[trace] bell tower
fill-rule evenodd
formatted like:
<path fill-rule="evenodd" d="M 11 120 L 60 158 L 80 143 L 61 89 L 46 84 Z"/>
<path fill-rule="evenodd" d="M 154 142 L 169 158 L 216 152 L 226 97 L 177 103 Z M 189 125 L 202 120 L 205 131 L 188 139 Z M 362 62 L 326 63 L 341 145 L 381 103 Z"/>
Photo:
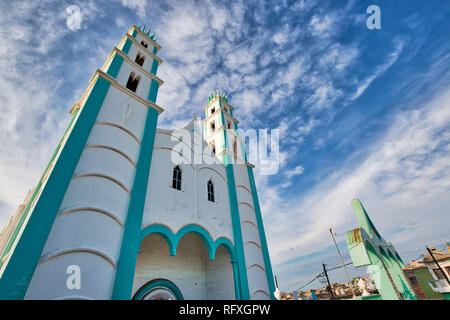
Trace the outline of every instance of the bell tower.
<path fill-rule="evenodd" d="M 72 118 L 51 159 L 17 223 L 8 235 L 9 241 L 1 254 L 0 273 L 0 299 L 130 299 L 136 256 L 138 251 L 140 230 L 158 117 L 163 110 L 156 103 L 158 89 L 164 82 L 155 75 L 162 60 L 157 56 L 160 46 L 151 30 L 133 25 L 117 46 L 111 50 L 104 65 L 95 71 L 84 94 L 71 108 Z M 67 277 L 74 271 L 81 284 L 75 288 L 67 283 Z"/>
<path fill-rule="evenodd" d="M 241 299 L 257 299 L 274 298 L 273 294 L 275 290 L 273 274 L 265 234 L 253 171 L 254 165 L 248 163 L 245 151 L 245 140 L 237 134 L 238 120 L 233 117 L 233 108 L 228 102 L 228 98 L 225 94 L 215 91 L 208 98 L 208 105 L 203 108 L 205 112 L 205 118 L 202 122 L 203 126 L 204 138 L 217 157 L 221 160 L 226 169 L 228 192 L 234 239 L 236 249 L 237 261 L 240 279 Z"/>
<path fill-rule="evenodd" d="M 205 118 L 202 122 L 203 126 L 204 137 L 213 152 L 219 159 L 224 160 L 224 155 L 227 154 L 232 163 L 244 163 L 244 155 L 242 152 L 243 141 L 238 136 L 236 131 L 239 121 L 233 117 L 233 107 L 228 102 L 227 96 L 223 93 L 216 91 L 211 94 L 208 98 L 208 105 L 203 108 L 205 112 Z"/>

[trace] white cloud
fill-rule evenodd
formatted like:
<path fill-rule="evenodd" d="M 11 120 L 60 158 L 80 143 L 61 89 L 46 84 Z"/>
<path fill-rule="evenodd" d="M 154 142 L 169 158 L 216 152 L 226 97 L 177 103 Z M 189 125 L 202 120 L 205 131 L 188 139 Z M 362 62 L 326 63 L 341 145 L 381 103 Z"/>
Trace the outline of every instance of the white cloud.
<path fill-rule="evenodd" d="M 134 10 L 139 17 L 144 18 L 146 17 L 146 14 L 147 0 L 121 0 L 122 5 L 131 9 Z"/>
<path fill-rule="evenodd" d="M 437 199 L 443 204 L 450 195 L 450 135 L 447 130 L 450 124 L 450 88 L 444 93 L 415 110 L 402 112 L 397 115 L 386 134 L 376 144 L 355 154 L 355 158 L 362 161 L 347 165 L 311 190 L 300 202 L 292 200 L 277 208 L 277 204 L 281 200 L 277 189 L 263 184 L 259 192 L 263 205 L 263 210 L 266 214 L 265 225 L 271 235 L 270 250 L 273 263 L 278 264 L 299 255 L 303 256 L 323 249 L 331 244 L 326 231 L 331 227 L 342 233 L 358 225 L 350 204 L 351 198 L 359 197 L 382 234 L 394 229 L 414 223 L 416 227 L 396 232 L 396 237 L 388 240 L 394 243 L 402 254 L 402 247 L 413 241 L 417 244 L 437 236 L 444 236 L 448 234 L 449 216 L 445 211 L 439 212 L 433 211 L 433 219 L 428 219 L 428 208 L 435 208 Z M 263 198 L 269 193 L 268 199 Z"/>
<path fill-rule="evenodd" d="M 311 18 L 309 26 L 309 29 L 312 35 L 318 37 L 329 37 L 332 33 L 332 32 L 337 25 L 336 19 L 333 15 L 329 14 L 328 15 L 318 16 L 320 15 L 315 15 Z"/>
<path fill-rule="evenodd" d="M 394 42 L 395 47 L 384 63 L 375 68 L 375 70 L 373 74 L 364 80 L 362 82 L 358 87 L 356 91 L 351 100 L 355 100 L 367 89 L 374 80 L 386 72 L 397 60 L 402 51 L 404 43 L 400 40 L 396 39 Z"/>

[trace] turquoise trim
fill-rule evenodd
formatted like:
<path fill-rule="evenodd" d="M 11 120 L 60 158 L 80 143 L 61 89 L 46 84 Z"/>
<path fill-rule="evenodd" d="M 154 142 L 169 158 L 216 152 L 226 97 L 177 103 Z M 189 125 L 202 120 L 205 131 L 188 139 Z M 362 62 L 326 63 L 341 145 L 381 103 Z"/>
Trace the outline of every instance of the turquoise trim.
<path fill-rule="evenodd" d="M 158 116 L 158 112 L 152 108 L 148 108 L 148 112 L 138 160 L 135 172 L 135 176 L 133 184 L 127 216 L 122 241 L 113 290 L 112 299 L 125 300 L 131 299 L 132 288 L 136 262 L 137 254 L 140 242 L 140 232 L 148 183 L 157 122 Z"/>
<path fill-rule="evenodd" d="M 173 292 L 177 299 L 178 300 L 184 300 L 180 290 L 178 288 L 174 283 L 166 279 L 155 279 L 153 280 L 148 282 L 138 290 L 132 298 L 132 300 L 141 300 L 148 292 L 154 288 L 159 287 L 163 287 L 168 289 L 172 292 Z"/>
<path fill-rule="evenodd" d="M 240 290 L 240 299 L 244 300 L 248 300 L 250 299 L 247 276 L 245 258 L 243 247 L 242 233 L 240 223 L 240 218 L 237 199 L 232 160 L 229 154 L 226 151 L 223 155 L 223 163 L 226 167 L 228 186 L 230 207 L 232 222 L 233 231 L 237 261 L 237 267 L 239 276 Z M 227 150 L 227 137 L 226 130 L 224 130 L 224 149 Z"/>
<path fill-rule="evenodd" d="M 81 110 L 78 118 L 74 125 L 72 130 L 65 143 L 50 175 L 41 193 L 19 240 L 7 264 L 0 280 L 0 300 L 7 299 L 23 299 L 28 287 L 57 214 L 67 188 L 70 182 L 93 125 L 110 86 L 109 82 L 99 76 L 95 83 L 84 106 Z"/>
<path fill-rule="evenodd" d="M 255 212 L 260 237 L 261 247 L 263 252 L 263 256 L 265 265 L 266 274 L 270 292 L 271 299 L 275 299 L 274 295 L 275 287 L 274 280 L 270 258 L 267 245 L 263 223 L 256 187 L 252 168 L 249 166 L 247 166 L 247 169 L 249 177 L 250 185 L 252 193 Z"/>
<path fill-rule="evenodd" d="M 157 93 L 158 93 L 159 85 L 157 81 L 153 79 L 152 78 L 150 88 L 148 96 L 148 100 L 153 102 L 156 103 Z"/>
<path fill-rule="evenodd" d="M 151 234 L 157 234 L 161 236 L 165 239 L 167 243 L 169 248 L 169 252 L 170 256 L 174 256 L 176 253 L 176 249 L 177 243 L 174 235 L 171 231 L 171 230 L 164 226 L 155 224 L 156 225 L 151 225 L 145 228 L 141 231 L 140 242 L 142 242 L 144 238 Z"/>
<path fill-rule="evenodd" d="M 224 117 L 223 110 L 220 111 L 222 125 L 226 128 Z M 219 101 L 219 107 L 220 105 L 220 99 Z"/>
<path fill-rule="evenodd" d="M 237 260 L 232 260 L 234 261 L 231 261 L 233 269 L 233 275 L 235 287 L 235 294 L 236 300 L 241 300 L 240 289 L 240 284 L 239 286 L 240 281 L 239 276 L 239 268 L 237 262 Z"/>
<path fill-rule="evenodd" d="M 171 230 L 165 226 L 156 224 L 145 227 L 141 232 L 140 241 L 142 242 L 144 238 L 151 234 L 157 234 L 163 237 L 168 244 L 170 257 L 176 255 L 176 250 L 180 241 L 186 233 L 195 233 L 203 239 L 207 248 L 210 260 L 214 260 L 217 248 L 222 245 L 226 248 L 230 256 L 230 261 L 232 264 L 236 299 L 240 299 L 239 272 L 236 267 L 236 255 L 235 248 L 231 242 L 227 239 L 222 237 L 213 241 L 209 233 L 202 227 L 198 225 L 188 225 L 183 227 L 174 235 Z"/>
<path fill-rule="evenodd" d="M 158 49 L 155 45 L 153 48 L 153 54 L 156 54 L 158 50 Z"/>
<path fill-rule="evenodd" d="M 132 41 L 128 38 L 127 38 L 123 47 L 122 50 L 125 54 L 128 54 L 132 44 Z"/>
<path fill-rule="evenodd" d="M 106 73 L 115 79 L 117 76 L 119 72 L 121 67 L 124 60 L 121 56 L 116 53 Z"/>
<path fill-rule="evenodd" d="M 155 59 L 153 59 L 152 65 L 150 73 L 155 74 L 155 76 L 159 65 L 158 61 Z"/>
<path fill-rule="evenodd" d="M 140 233 L 150 170 L 158 116 L 158 112 L 152 108 L 148 108 L 148 112 L 138 160 L 131 194 L 126 223 L 125 223 L 121 249 L 113 288 L 112 299 L 127 300 L 131 298 L 133 281 L 136 263 L 137 253 L 139 249 L 140 241 Z M 149 101 L 156 102 L 157 95 L 159 86 L 158 82 L 152 78 L 148 98 Z"/>
<path fill-rule="evenodd" d="M 132 37 L 135 38 L 136 38 L 137 33 L 138 33 L 136 29 L 134 29 L 132 33 Z"/>
<path fill-rule="evenodd" d="M 148 226 L 141 231 L 140 242 L 146 237 L 151 234 L 158 234 L 164 238 L 168 243 L 170 255 L 172 256 L 176 255 L 176 250 L 180 241 L 186 233 L 194 233 L 201 237 L 205 243 L 207 248 L 210 260 L 214 260 L 216 251 L 219 246 L 222 245 L 226 248 L 230 255 L 231 260 L 235 259 L 235 250 L 233 244 L 227 239 L 222 237 L 215 240 L 214 242 L 208 232 L 202 227 L 194 224 L 185 226 L 179 230 L 176 234 L 173 234 L 172 231 L 165 226 L 157 224 Z"/>

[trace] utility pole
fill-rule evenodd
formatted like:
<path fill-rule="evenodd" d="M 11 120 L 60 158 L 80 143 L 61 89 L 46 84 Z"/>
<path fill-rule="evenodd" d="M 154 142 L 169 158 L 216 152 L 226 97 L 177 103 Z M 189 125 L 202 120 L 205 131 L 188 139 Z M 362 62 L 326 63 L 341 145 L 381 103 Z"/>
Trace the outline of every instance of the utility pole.
<path fill-rule="evenodd" d="M 333 233 L 332 228 L 329 229 L 331 230 L 329 230 L 338 253 L 342 266 L 343 267 L 348 280 L 350 284 L 350 286 L 352 293 L 354 299 L 356 296 L 353 288 L 353 284 L 351 280 L 350 279 L 349 275 L 347 271 L 347 269 L 342 258 L 340 251 L 337 244 Z"/>
<path fill-rule="evenodd" d="M 426 248 L 432 258 L 434 262 L 445 278 L 448 284 L 450 285 L 450 281 L 446 273 L 445 272 L 438 263 L 433 254 L 432 255 L 432 251 L 427 247 Z"/>
<path fill-rule="evenodd" d="M 328 275 L 326 267 L 324 263 L 323 262 L 323 266 L 324 274 L 326 278 L 328 285 L 328 290 L 331 296 L 331 300 L 335 300 L 335 297 L 332 289 L 331 286 Z"/>

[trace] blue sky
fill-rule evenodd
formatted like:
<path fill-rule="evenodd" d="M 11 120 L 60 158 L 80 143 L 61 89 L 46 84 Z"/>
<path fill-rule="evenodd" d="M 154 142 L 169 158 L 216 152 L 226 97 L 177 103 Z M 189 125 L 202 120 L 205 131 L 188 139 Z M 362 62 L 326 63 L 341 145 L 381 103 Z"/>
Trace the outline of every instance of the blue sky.
<path fill-rule="evenodd" d="M 360 198 L 378 229 L 386 239 L 394 244 L 404 260 L 409 261 L 423 253 L 425 245 L 443 246 L 443 240 L 449 240 L 450 213 L 450 129 L 450 4 L 446 1 L 323 1 L 233 1 L 229 3 L 209 1 L 145 1 L 141 0 L 89 1 L 43 1 L 0 2 L 0 113 L 0 227 L 4 225 L 38 179 L 69 119 L 68 109 L 81 95 L 95 69 L 101 67 L 109 52 L 133 24 L 148 24 L 155 31 L 162 48 L 159 55 L 164 61 L 157 74 L 165 81 L 156 102 L 165 109 L 159 120 L 159 127 L 177 128 L 185 125 L 195 111 L 199 116 L 210 92 L 219 88 L 227 93 L 242 128 L 280 129 L 280 172 L 272 176 L 256 175 L 257 183 L 273 267 L 283 290 L 294 290 L 320 272 L 321 262 L 336 266 L 338 260 L 328 232 L 329 227 L 335 228 L 344 256 L 349 257 L 342 234 L 358 225 L 349 201 L 356 197 Z M 369 30 L 366 26 L 366 7 L 376 3 L 381 9 L 381 30 Z M 81 10 L 78 21 L 68 20 L 67 7 L 77 5 Z M 341 270 L 330 273 L 333 281 L 345 280 Z M 352 275 L 365 274 L 365 269 L 350 269 Z"/>

